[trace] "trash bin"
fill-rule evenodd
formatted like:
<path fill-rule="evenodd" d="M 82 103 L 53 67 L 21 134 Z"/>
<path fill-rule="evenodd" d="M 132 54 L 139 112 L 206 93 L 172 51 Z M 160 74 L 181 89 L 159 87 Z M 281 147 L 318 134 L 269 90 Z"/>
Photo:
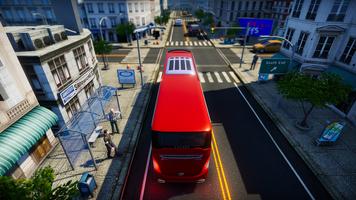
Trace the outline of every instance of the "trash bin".
<path fill-rule="evenodd" d="M 144 44 L 147 45 L 148 45 L 148 40 L 144 40 Z"/>
<path fill-rule="evenodd" d="M 93 193 L 95 188 L 97 187 L 96 182 L 93 176 L 87 172 L 83 173 L 78 184 L 78 187 L 82 197 L 88 197 L 90 194 L 93 198 Z"/>

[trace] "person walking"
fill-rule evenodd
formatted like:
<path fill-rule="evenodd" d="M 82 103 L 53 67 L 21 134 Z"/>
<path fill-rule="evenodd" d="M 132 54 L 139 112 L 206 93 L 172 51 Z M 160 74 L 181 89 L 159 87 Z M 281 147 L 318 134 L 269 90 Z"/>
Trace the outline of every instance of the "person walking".
<path fill-rule="evenodd" d="M 250 70 L 254 70 L 257 63 L 258 59 L 259 58 L 257 54 L 255 54 L 252 61 L 251 65 Z"/>
<path fill-rule="evenodd" d="M 112 133 L 119 133 L 119 129 L 117 123 L 117 117 L 115 112 L 114 109 L 111 109 L 108 115 L 108 116 L 110 123 L 112 131 Z"/>
<path fill-rule="evenodd" d="M 107 157 L 109 158 L 113 158 L 116 154 L 117 150 L 115 145 L 114 144 L 110 135 L 107 131 L 108 130 L 104 130 L 103 132 L 104 134 L 104 138 L 103 138 L 107 151 Z"/>

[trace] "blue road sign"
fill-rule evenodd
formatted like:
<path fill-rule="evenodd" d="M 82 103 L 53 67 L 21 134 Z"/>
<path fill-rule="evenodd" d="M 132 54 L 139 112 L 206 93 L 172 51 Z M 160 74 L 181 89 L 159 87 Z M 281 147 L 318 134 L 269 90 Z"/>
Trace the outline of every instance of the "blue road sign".
<path fill-rule="evenodd" d="M 132 69 L 118 69 L 117 72 L 117 76 L 120 84 L 136 84 L 135 75 L 135 71 Z"/>
<path fill-rule="evenodd" d="M 247 27 L 247 26 L 249 23 L 250 31 L 248 35 L 251 36 L 270 35 L 271 34 L 273 26 L 273 19 L 265 19 L 247 18 L 238 18 L 238 22 L 241 28 L 242 27 Z M 245 35 L 245 30 L 241 30 L 241 35 Z"/>

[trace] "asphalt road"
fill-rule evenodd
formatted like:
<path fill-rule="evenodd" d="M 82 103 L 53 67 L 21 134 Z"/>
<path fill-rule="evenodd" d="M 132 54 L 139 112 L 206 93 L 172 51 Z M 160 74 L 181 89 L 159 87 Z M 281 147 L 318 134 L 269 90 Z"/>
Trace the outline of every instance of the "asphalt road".
<path fill-rule="evenodd" d="M 190 48 L 194 54 L 198 69 L 204 80 L 202 85 L 212 123 L 217 145 L 221 158 L 231 199 L 332 199 L 314 175 L 290 145 L 267 115 L 245 88 L 236 78 L 219 54 L 214 48 L 203 48 Z M 174 184 L 170 183 L 160 184 L 156 181 L 152 168 L 152 163 L 149 162 L 147 177 L 144 176 L 150 148 L 150 128 L 159 82 L 154 86 L 146 117 L 131 169 L 122 199 L 140 199 L 141 194 L 144 199 L 224 199 L 218 175 L 217 163 L 211 158 L 207 182 L 200 184 L 191 183 L 187 184 Z M 142 190 L 142 182 L 146 178 L 145 186 Z M 173 32 L 173 37 L 179 33 Z"/>

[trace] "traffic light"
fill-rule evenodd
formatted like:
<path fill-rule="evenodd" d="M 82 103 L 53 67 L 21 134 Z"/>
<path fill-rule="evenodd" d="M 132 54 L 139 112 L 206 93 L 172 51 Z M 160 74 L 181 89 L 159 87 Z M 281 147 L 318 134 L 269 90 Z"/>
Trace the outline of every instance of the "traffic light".
<path fill-rule="evenodd" d="M 214 34 L 215 28 L 213 27 L 211 27 L 211 34 Z"/>

